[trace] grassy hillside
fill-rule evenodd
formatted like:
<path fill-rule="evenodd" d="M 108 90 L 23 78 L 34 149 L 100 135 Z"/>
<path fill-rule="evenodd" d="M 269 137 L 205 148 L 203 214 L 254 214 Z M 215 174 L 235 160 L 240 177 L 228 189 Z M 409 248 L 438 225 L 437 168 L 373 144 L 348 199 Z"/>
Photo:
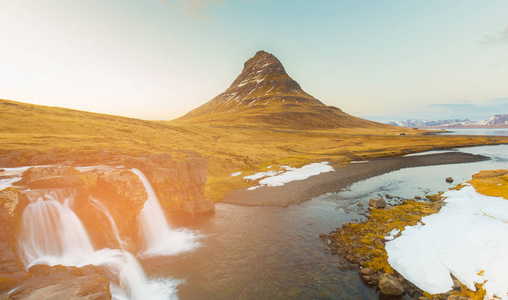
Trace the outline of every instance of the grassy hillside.
<path fill-rule="evenodd" d="M 293 166 L 299 166 L 310 162 L 327 160 L 337 164 L 376 157 L 400 155 L 413 151 L 421 151 L 438 148 L 504 143 L 508 143 L 508 137 L 452 136 L 429 136 L 420 131 L 394 127 L 368 128 L 347 128 L 317 131 L 297 131 L 274 129 L 220 127 L 163 121 L 148 121 L 60 108 L 35 105 L 5 100 L 0 100 L 0 154 L 19 149 L 23 150 L 27 153 L 34 152 L 41 153 L 49 151 L 79 153 L 100 150 L 112 150 L 129 154 L 138 154 L 144 152 L 166 152 L 178 155 L 177 149 L 193 150 L 202 154 L 209 162 L 209 173 L 207 185 L 207 195 L 218 201 L 226 191 L 246 185 L 240 177 L 228 177 L 232 173 L 238 171 L 251 173 L 271 165 L 289 164 Z M 406 130 L 409 135 L 401 136 L 396 134 Z"/>

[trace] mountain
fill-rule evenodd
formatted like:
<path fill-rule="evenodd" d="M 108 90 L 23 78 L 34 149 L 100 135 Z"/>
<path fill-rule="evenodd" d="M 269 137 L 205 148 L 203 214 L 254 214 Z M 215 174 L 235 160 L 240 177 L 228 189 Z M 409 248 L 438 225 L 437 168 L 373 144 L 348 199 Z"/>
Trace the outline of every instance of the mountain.
<path fill-rule="evenodd" d="M 488 119 L 474 123 L 474 125 L 481 126 L 486 126 L 490 127 L 497 126 L 501 126 L 508 127 L 508 114 L 498 114 Z"/>
<path fill-rule="evenodd" d="M 389 122 L 388 124 L 395 126 L 406 127 L 410 128 L 419 127 L 435 127 L 448 125 L 453 124 L 468 122 L 472 122 L 470 120 L 466 119 L 462 120 L 458 119 L 438 120 L 434 120 L 428 121 L 430 120 L 414 119 L 409 119 L 407 120 L 401 120 L 393 122 Z"/>
<path fill-rule="evenodd" d="M 461 120 L 459 119 L 439 120 L 429 121 L 428 120 L 412 119 L 398 121 L 387 123 L 391 125 L 411 128 L 418 127 L 428 127 L 451 128 L 489 128 L 504 127 L 508 127 L 508 114 L 498 114 L 488 119 L 480 121 L 475 122 L 468 119 Z"/>
<path fill-rule="evenodd" d="M 281 62 L 273 55 L 264 51 L 259 51 L 244 64 L 243 70 L 229 88 L 208 102 L 174 121 L 220 126 L 276 128 L 306 130 L 318 129 L 378 127 L 391 127 L 387 125 L 355 117 L 345 113 L 338 108 L 326 105 L 303 90 L 300 85 L 287 74 Z"/>

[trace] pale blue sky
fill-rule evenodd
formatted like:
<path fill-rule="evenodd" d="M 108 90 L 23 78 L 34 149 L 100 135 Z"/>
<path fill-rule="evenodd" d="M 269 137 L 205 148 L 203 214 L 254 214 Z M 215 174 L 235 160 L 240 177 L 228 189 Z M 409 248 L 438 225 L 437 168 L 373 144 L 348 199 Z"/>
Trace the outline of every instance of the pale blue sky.
<path fill-rule="evenodd" d="M 387 1 L 209 0 L 126 0 L 117 1 L 97 0 L 76 1 L 59 0 L 0 0 L 0 98 L 6 99 L 149 119 L 173 119 L 211 99 L 229 86 L 243 68 L 243 63 L 259 50 L 271 52 L 281 60 L 289 74 L 309 93 L 329 105 L 334 105 L 351 114 L 383 121 L 411 118 L 443 119 L 454 118 L 485 119 L 496 113 L 508 113 L 508 0 L 412 1 Z"/>

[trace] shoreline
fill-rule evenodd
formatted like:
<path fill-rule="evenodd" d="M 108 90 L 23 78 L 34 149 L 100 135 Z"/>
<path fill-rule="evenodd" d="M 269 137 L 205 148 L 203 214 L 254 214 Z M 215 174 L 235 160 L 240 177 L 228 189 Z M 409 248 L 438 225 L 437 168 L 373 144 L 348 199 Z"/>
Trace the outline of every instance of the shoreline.
<path fill-rule="evenodd" d="M 394 171 L 407 168 L 451 164 L 455 164 L 475 162 L 488 160 L 491 158 L 484 156 L 458 152 L 449 152 L 445 153 L 411 156 L 386 157 L 373 159 L 363 163 L 351 163 L 343 167 L 335 168 L 334 172 L 323 173 L 318 175 L 312 176 L 304 180 L 289 182 L 282 186 L 274 187 L 260 187 L 254 190 L 240 189 L 229 192 L 225 196 L 219 203 L 223 203 L 247 206 L 262 206 L 285 207 L 302 203 L 329 192 L 336 192 L 351 185 L 356 182 Z M 447 177 L 443 174 L 443 178 Z"/>

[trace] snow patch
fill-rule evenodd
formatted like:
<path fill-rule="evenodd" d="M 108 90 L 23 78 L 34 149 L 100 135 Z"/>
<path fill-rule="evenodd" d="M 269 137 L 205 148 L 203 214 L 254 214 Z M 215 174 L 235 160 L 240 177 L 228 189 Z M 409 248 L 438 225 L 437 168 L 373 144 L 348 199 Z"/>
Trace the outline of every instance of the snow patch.
<path fill-rule="evenodd" d="M 508 300 L 508 277 L 506 273 L 508 266 L 508 201 L 500 197 L 487 196 L 477 193 L 472 186 L 468 185 L 461 189 L 449 191 L 443 194 L 446 204 L 439 213 L 425 217 L 421 221 L 426 225 L 407 226 L 399 237 L 385 244 L 390 265 L 411 282 L 423 290 L 432 294 L 448 292 L 452 287 L 453 283 L 450 273 L 470 289 L 475 290 L 474 283 L 483 283 L 489 299 L 496 297 Z"/>
<path fill-rule="evenodd" d="M 242 174 L 242 172 L 234 172 L 236 173 L 233 173 L 229 176 L 232 177 L 236 177 Z"/>
<path fill-rule="evenodd" d="M 300 168 L 293 168 L 289 166 L 281 166 L 286 171 L 271 171 L 256 173 L 256 174 L 244 177 L 244 179 L 249 180 L 256 180 L 261 179 L 259 182 L 259 186 L 248 189 L 251 190 L 263 186 L 273 187 L 276 186 L 282 186 L 287 183 L 294 181 L 307 179 L 308 178 L 322 173 L 334 171 L 334 168 L 330 166 L 328 162 L 322 162 L 320 163 L 314 163 L 304 166 Z"/>

